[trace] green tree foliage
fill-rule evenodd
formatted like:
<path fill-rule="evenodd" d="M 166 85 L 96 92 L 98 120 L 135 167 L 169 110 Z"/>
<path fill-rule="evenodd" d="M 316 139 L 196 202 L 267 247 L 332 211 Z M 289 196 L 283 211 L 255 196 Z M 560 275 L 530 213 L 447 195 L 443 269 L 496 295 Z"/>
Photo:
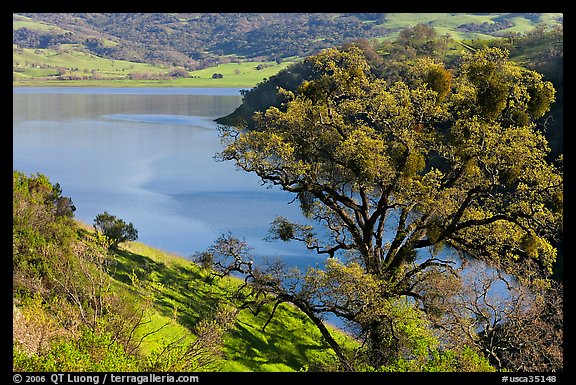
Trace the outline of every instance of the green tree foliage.
<path fill-rule="evenodd" d="M 15 347 L 13 355 L 13 370 L 18 371 L 45 372 L 92 372 L 115 371 L 138 371 L 139 363 L 137 356 L 127 354 L 124 348 L 107 333 L 95 333 L 86 329 L 78 339 L 64 339 L 55 343 L 48 349 L 40 354 L 28 355 L 19 346 Z"/>
<path fill-rule="evenodd" d="M 93 225 L 98 234 L 100 234 L 104 237 L 104 241 L 108 248 L 114 249 L 118 247 L 119 243 L 129 241 L 134 241 L 138 239 L 138 232 L 132 223 L 127 223 L 123 220 L 106 212 L 99 214 L 95 217 Z"/>
<path fill-rule="evenodd" d="M 53 185 L 46 176 L 39 174 L 29 176 L 17 171 L 13 172 L 13 266 L 15 270 L 16 290 L 28 291 L 30 287 L 18 284 L 21 280 L 34 279 L 42 281 L 48 278 L 52 272 L 50 261 L 52 255 L 58 253 L 66 253 L 70 248 L 74 233 L 70 226 L 75 209 L 70 198 L 63 197 L 59 184 Z"/>
<path fill-rule="evenodd" d="M 374 76 L 361 50 L 353 46 L 345 50 L 329 49 L 305 60 L 314 73 L 295 90 L 278 89 L 285 102 L 254 114 L 254 129 L 222 126 L 221 135 L 225 148 L 219 156 L 248 172 L 256 173 L 264 182 L 295 194 L 308 218 L 324 225 L 329 236 L 319 236 L 313 227 L 291 223 L 279 217 L 273 227 L 279 240 L 301 240 L 308 248 L 337 259 L 324 270 L 310 269 L 305 274 L 289 275 L 299 285 L 285 285 L 287 274 L 277 268 L 265 273 L 246 265 L 241 253 L 234 254 L 236 271 L 248 273 L 259 288 L 268 287 L 279 299 L 294 303 L 315 320 L 328 312 L 338 315 L 357 327 L 366 344 L 365 357 L 371 367 L 390 366 L 398 356 L 406 356 L 391 304 L 405 297 L 421 304 L 430 292 L 422 289 L 430 273 L 448 276 L 457 274 L 453 260 L 442 253 L 449 249 L 463 261 L 474 259 L 513 275 L 528 287 L 545 284 L 557 255 L 551 243 L 562 230 L 562 161 L 552 164 L 546 161 L 549 149 L 541 128 L 535 123 L 547 113 L 554 100 L 555 88 L 540 75 L 509 61 L 507 51 L 493 48 L 463 55 L 458 67 L 450 71 L 434 61 L 414 61 L 400 80 L 390 81 Z M 322 333 L 340 357 L 342 367 L 350 369 L 350 363 L 330 336 Z"/>

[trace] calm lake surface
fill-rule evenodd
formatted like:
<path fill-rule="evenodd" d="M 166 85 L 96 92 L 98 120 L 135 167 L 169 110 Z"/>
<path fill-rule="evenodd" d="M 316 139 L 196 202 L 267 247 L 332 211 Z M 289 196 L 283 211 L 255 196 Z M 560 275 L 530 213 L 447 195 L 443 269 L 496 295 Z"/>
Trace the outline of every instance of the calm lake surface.
<path fill-rule="evenodd" d="M 91 225 L 96 215 L 105 211 L 135 225 L 139 232 L 139 242 L 187 257 L 210 246 L 221 234 L 231 232 L 249 243 L 257 256 L 280 257 L 291 265 L 302 266 L 319 263 L 324 259 L 306 251 L 303 245 L 295 243 L 272 243 L 264 241 L 270 224 L 278 214 L 302 222 L 297 204 L 289 204 L 293 197 L 288 193 L 262 186 L 258 177 L 236 169 L 232 163 L 215 161 L 214 155 L 222 149 L 214 119 L 231 113 L 241 102 L 240 89 L 196 88 L 13 88 L 13 169 L 29 174 L 42 173 L 49 177 L 52 183 L 59 183 L 65 196 L 71 197 L 77 209 L 75 217 Z"/>

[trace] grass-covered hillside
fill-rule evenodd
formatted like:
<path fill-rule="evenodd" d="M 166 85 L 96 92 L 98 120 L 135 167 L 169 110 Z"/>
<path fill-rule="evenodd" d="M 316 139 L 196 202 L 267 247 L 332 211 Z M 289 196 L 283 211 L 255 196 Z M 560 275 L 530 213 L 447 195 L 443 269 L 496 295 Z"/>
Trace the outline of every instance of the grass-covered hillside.
<path fill-rule="evenodd" d="M 540 26 L 551 27 L 563 25 L 563 13 L 314 13 L 295 13 L 23 13 L 13 14 L 13 42 L 21 47 L 36 48 L 72 44 L 102 57 L 140 62 L 159 63 L 186 66 L 195 69 L 230 59 L 257 61 L 310 56 L 322 49 L 340 45 L 355 39 L 395 38 L 403 28 L 424 24 L 438 29 L 441 34 L 448 33 L 455 39 L 484 39 L 514 33 L 526 33 Z"/>
<path fill-rule="evenodd" d="M 89 53 L 77 50 L 73 47 L 61 47 L 57 50 L 49 48 L 44 49 L 14 48 L 13 53 L 13 86 L 88 86 L 111 87 L 143 86 L 160 87 L 245 87 L 250 88 L 288 66 L 293 61 L 285 61 L 280 63 L 259 61 L 255 62 L 240 62 L 219 64 L 212 67 L 190 71 L 160 64 L 137 63 L 124 60 L 117 60 L 105 58 Z"/>
<path fill-rule="evenodd" d="M 562 24 L 564 16 L 560 13 L 391 13 L 387 15 L 385 25 L 397 33 L 401 28 L 412 27 L 417 24 L 424 24 L 435 29 L 439 35 L 449 34 L 454 40 L 476 40 L 491 39 L 517 33 L 522 34 L 530 32 L 539 26 L 554 27 Z"/>
<path fill-rule="evenodd" d="M 189 260 L 154 249 L 138 242 L 123 242 L 117 248 L 107 249 L 101 235 L 97 235 L 92 227 L 78 223 L 74 218 L 72 200 L 61 196 L 60 187 L 41 174 L 27 176 L 14 170 L 13 188 L 13 370 L 18 371 L 225 371 L 233 372 L 296 371 L 316 365 L 329 366 L 333 356 L 327 345 L 323 344 L 320 334 L 303 313 L 289 306 L 279 306 L 274 317 L 268 324 L 269 309 L 265 308 L 256 317 L 247 309 L 239 310 L 230 298 L 241 281 L 233 278 L 214 279 L 210 271 Z M 336 339 L 354 341 L 340 330 L 332 329 Z"/>

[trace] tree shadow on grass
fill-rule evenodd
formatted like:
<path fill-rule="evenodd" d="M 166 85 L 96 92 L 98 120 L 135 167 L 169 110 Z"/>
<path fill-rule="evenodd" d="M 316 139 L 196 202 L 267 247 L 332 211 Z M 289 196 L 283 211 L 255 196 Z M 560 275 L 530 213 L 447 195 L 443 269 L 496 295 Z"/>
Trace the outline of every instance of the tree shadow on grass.
<path fill-rule="evenodd" d="M 132 275 L 149 287 L 153 291 L 155 308 L 163 315 L 172 318 L 176 313 L 176 320 L 181 324 L 190 328 L 200 319 L 212 314 L 223 297 L 208 284 L 199 269 L 156 261 L 149 257 L 126 250 L 115 250 L 115 262 L 109 272 L 111 277 L 128 285 L 132 285 Z"/>
<path fill-rule="evenodd" d="M 176 321 L 183 326 L 192 329 L 200 319 L 211 317 L 221 302 L 226 300 L 226 295 L 230 293 L 220 285 L 207 279 L 207 273 L 193 265 L 165 263 L 140 254 L 125 250 L 115 250 L 115 263 L 110 269 L 110 275 L 115 279 L 132 287 L 132 275 L 134 274 L 154 294 L 154 308 L 161 314 L 169 318 L 176 316 Z M 328 348 L 320 339 L 316 343 L 308 338 L 297 340 L 301 323 L 303 328 L 305 315 L 283 314 L 291 318 L 286 325 L 280 320 L 271 322 L 265 331 L 261 330 L 268 317 L 268 309 L 248 323 L 238 320 L 235 327 L 229 331 L 227 347 L 231 359 L 255 371 L 262 371 L 263 365 L 271 367 L 289 367 L 298 371 L 304 362 L 309 362 L 313 351 L 319 352 Z M 295 317 L 301 318 L 300 322 L 294 323 Z"/>
<path fill-rule="evenodd" d="M 330 348 L 320 337 L 317 343 L 306 342 L 298 339 L 297 335 L 293 333 L 292 329 L 279 334 L 278 330 L 261 332 L 261 326 L 256 319 L 254 325 L 241 321 L 236 322 L 236 326 L 229 334 L 231 338 L 227 344 L 230 359 L 248 368 L 253 371 L 262 371 L 262 365 L 273 366 L 287 366 L 296 371 L 300 369 L 305 362 L 310 362 L 312 356 L 310 352 L 317 351 L 325 351 Z M 233 340 L 234 345 L 230 345 Z"/>

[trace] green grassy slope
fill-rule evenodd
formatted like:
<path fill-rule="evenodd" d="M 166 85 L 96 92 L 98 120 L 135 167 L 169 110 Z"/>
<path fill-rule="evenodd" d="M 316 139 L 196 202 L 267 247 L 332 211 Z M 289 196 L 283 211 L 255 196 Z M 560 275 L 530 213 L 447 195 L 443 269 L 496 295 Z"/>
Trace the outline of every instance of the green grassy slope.
<path fill-rule="evenodd" d="M 23 15 L 13 15 L 13 29 L 15 30 L 21 28 L 26 28 L 31 30 L 42 31 L 52 31 L 56 33 L 64 33 L 68 31 L 50 24 L 37 21 Z"/>
<path fill-rule="evenodd" d="M 154 315 L 150 324 L 140 330 L 141 335 L 169 321 L 176 315 L 177 322 L 148 338 L 143 346 L 144 351 L 151 351 L 159 346 L 162 341 L 170 340 L 174 335 L 183 334 L 216 303 L 225 300 L 240 282 L 238 279 L 230 278 L 210 282 L 209 273 L 194 263 L 185 259 L 150 247 L 138 242 L 123 243 L 121 249 L 117 256 L 114 277 L 120 285 L 130 285 L 129 275 L 133 273 L 142 281 L 153 288 L 155 294 Z M 225 337 L 224 357 L 220 367 L 222 371 L 236 372 L 269 371 L 297 371 L 312 362 L 321 362 L 331 359 L 333 353 L 323 341 L 319 332 L 303 313 L 287 304 L 279 307 L 274 318 L 263 332 L 262 327 L 266 323 L 271 308 L 266 309 L 256 317 L 247 310 L 243 310 L 239 313 L 235 326 Z M 333 328 L 336 338 L 349 344 L 354 344 L 353 340 L 343 332 Z"/>
<path fill-rule="evenodd" d="M 542 13 L 537 18 L 532 15 L 523 14 L 513 15 L 502 13 L 391 13 L 387 15 L 385 26 L 392 29 L 399 29 L 413 26 L 416 24 L 425 24 L 434 28 L 439 35 L 450 34 L 453 39 L 458 40 L 491 39 L 495 37 L 483 33 L 458 31 L 458 27 L 465 24 L 481 24 L 485 23 L 492 24 L 500 17 L 504 17 L 513 24 L 511 27 L 498 31 L 500 35 L 509 32 L 523 33 L 534 29 L 537 25 L 542 24 L 552 26 L 557 24 L 555 20 L 563 15 L 560 13 Z M 389 38 L 396 38 L 398 33 L 391 34 Z"/>
<path fill-rule="evenodd" d="M 15 170 L 13 178 L 13 369 L 21 371 L 178 371 L 190 369 L 201 371 L 259 372 L 264 371 L 298 371 L 307 365 L 329 363 L 333 358 L 333 352 L 324 342 L 318 329 L 302 312 L 287 304 L 277 307 L 274 318 L 270 320 L 273 303 L 263 306 L 257 316 L 232 298 L 244 281 L 234 277 L 216 278 L 212 271 L 180 256 L 161 251 L 139 242 L 123 242 L 118 248 L 108 249 L 92 226 L 74 219 L 70 199 L 61 199 L 59 186 L 52 185 L 46 176 L 39 174 L 27 176 Z M 346 345 L 356 342 L 341 331 L 333 328 L 334 337 Z M 202 359 L 202 354 L 209 356 L 210 360 Z"/>
<path fill-rule="evenodd" d="M 189 78 L 173 78 L 142 80 L 132 80 L 128 78 L 132 74 L 148 74 L 152 77 L 164 77 L 170 70 L 167 66 L 108 59 L 78 51 L 73 47 L 65 47 L 58 51 L 50 49 L 30 49 L 13 48 L 13 86 L 85 86 L 126 87 L 141 86 L 166 87 L 252 87 L 286 67 L 294 61 L 285 61 L 281 63 L 271 62 L 249 62 L 220 64 L 214 67 L 189 72 Z M 61 68 L 65 69 L 67 75 L 77 77 L 79 80 L 58 80 Z M 222 74 L 223 78 L 211 78 L 214 73 Z"/>

